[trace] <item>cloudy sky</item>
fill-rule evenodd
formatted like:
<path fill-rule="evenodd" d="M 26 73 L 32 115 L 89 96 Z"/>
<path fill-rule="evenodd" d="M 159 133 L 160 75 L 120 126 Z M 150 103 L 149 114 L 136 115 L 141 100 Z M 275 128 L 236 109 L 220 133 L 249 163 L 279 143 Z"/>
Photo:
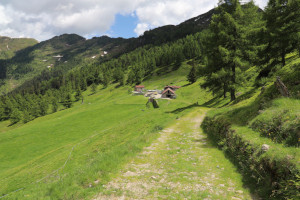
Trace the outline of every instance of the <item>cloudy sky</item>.
<path fill-rule="evenodd" d="M 191 18 L 206 12 L 213 8 L 217 5 L 218 0 L 0 0 L 0 36 L 19 37 L 30 37 L 42 41 L 64 33 L 75 33 L 88 38 L 95 36 L 108 35 L 114 37 L 135 37 L 142 34 L 146 30 L 160 26 L 170 24 L 177 24 Z M 257 0 L 255 1 L 262 9 L 267 4 L 267 0 Z"/>

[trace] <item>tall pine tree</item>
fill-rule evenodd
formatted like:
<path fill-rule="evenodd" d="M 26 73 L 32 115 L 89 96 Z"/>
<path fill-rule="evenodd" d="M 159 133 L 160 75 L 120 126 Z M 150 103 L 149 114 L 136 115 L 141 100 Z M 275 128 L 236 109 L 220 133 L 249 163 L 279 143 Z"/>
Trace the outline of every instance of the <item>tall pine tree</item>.
<path fill-rule="evenodd" d="M 261 55 L 265 57 L 264 62 L 269 64 L 270 60 L 276 61 L 280 59 L 282 66 L 286 65 L 285 64 L 285 58 L 286 54 L 290 53 L 298 48 L 300 54 L 300 10 L 300 0 L 270 0 L 265 10 L 264 14 L 264 18 L 266 21 L 266 27 L 265 38 L 267 43 L 266 47 Z"/>
<path fill-rule="evenodd" d="M 193 66 L 190 71 L 187 77 L 187 78 L 190 83 L 191 84 L 195 83 L 197 79 L 196 69 L 195 66 Z"/>
<path fill-rule="evenodd" d="M 210 32 L 206 35 L 207 39 L 204 52 L 207 57 L 207 65 L 204 74 L 206 80 L 202 87 L 211 89 L 215 94 L 222 91 L 225 98 L 227 92 L 230 92 L 231 101 L 236 100 L 236 89 L 240 84 L 242 73 L 247 67 L 248 65 L 245 58 L 245 52 L 250 50 L 244 47 L 247 43 L 247 39 L 245 36 L 248 30 L 243 23 L 244 15 L 245 15 L 238 0 L 220 0 L 217 10 L 217 14 L 214 15 L 209 28 Z"/>

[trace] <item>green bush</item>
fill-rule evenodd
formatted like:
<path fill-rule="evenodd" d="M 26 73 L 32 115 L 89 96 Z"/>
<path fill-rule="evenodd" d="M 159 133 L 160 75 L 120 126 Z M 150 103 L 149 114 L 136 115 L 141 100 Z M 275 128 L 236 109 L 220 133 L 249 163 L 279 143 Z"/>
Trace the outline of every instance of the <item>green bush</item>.
<path fill-rule="evenodd" d="M 260 110 L 259 115 L 254 118 L 250 123 L 250 127 L 261 134 L 261 136 L 269 138 L 273 141 L 277 143 L 282 143 L 288 146 L 292 146 L 299 147 L 300 143 L 300 104 L 297 99 L 281 98 L 282 99 L 277 99 L 273 101 L 269 107 L 264 110 Z"/>
<path fill-rule="evenodd" d="M 252 129 L 260 133 L 261 133 L 262 136 L 270 138 L 275 142 L 278 143 L 284 143 L 288 146 L 294 146 L 299 147 L 300 141 L 299 143 L 300 135 L 300 119 L 294 115 L 291 114 L 286 110 L 283 111 L 275 114 L 269 119 L 267 117 L 267 119 L 261 116 L 257 117 L 250 125 Z"/>

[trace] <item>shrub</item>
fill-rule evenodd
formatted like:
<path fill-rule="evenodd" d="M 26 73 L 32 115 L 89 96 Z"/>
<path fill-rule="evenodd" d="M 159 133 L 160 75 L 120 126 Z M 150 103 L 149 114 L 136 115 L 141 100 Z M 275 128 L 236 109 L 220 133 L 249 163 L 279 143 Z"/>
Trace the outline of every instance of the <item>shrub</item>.
<path fill-rule="evenodd" d="M 261 136 L 269 138 L 273 141 L 277 143 L 282 143 L 288 146 L 292 146 L 299 147 L 300 143 L 300 115 L 299 111 L 299 106 L 295 100 L 289 99 L 278 99 L 272 103 L 272 105 L 269 109 L 259 112 L 261 113 L 250 122 L 250 127 L 261 134 Z"/>

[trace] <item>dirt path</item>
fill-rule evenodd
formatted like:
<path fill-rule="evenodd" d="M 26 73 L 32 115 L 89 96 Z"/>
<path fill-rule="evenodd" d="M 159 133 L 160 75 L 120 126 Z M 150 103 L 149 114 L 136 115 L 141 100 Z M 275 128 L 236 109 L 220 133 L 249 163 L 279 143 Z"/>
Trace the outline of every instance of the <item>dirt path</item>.
<path fill-rule="evenodd" d="M 235 167 L 225 158 L 223 153 L 211 145 L 206 136 L 199 127 L 205 115 L 205 109 L 200 109 L 178 120 L 176 124 L 162 131 L 160 137 L 150 146 L 145 148 L 143 152 L 140 154 L 120 172 L 119 176 L 104 186 L 105 190 L 94 199 L 100 200 L 109 199 L 191 199 L 230 199 L 234 200 L 243 199 L 251 199 L 249 191 L 242 186 L 241 176 L 236 171 Z"/>

